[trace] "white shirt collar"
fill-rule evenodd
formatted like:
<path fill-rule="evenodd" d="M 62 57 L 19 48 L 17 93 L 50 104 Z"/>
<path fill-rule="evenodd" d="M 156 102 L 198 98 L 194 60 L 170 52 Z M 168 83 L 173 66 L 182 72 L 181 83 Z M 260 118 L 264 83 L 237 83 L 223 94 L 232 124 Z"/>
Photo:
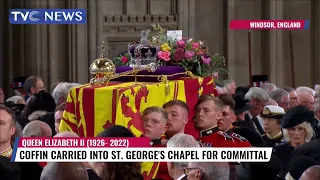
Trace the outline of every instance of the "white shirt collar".
<path fill-rule="evenodd" d="M 187 175 L 183 174 L 178 178 L 177 179 L 177 180 L 181 180 Z"/>

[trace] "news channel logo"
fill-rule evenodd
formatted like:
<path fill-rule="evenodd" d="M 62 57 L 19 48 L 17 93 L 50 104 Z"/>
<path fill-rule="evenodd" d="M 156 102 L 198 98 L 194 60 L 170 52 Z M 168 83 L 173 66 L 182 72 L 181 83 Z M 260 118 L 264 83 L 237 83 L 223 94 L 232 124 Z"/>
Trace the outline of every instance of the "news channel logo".
<path fill-rule="evenodd" d="M 83 9 L 10 9 L 9 12 L 9 22 L 12 24 L 86 24 L 86 11 Z"/>

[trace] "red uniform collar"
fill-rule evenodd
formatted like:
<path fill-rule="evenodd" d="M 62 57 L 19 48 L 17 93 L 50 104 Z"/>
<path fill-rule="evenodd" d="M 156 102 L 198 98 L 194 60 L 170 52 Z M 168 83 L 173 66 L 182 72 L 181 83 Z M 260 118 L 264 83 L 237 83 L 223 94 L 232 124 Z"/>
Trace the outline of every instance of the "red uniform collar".
<path fill-rule="evenodd" d="M 43 169 L 47 164 L 47 162 L 40 162 L 38 163 Z"/>
<path fill-rule="evenodd" d="M 210 135 L 219 131 L 219 130 L 218 126 L 211 128 L 206 130 L 200 131 L 200 137 L 206 136 Z"/>

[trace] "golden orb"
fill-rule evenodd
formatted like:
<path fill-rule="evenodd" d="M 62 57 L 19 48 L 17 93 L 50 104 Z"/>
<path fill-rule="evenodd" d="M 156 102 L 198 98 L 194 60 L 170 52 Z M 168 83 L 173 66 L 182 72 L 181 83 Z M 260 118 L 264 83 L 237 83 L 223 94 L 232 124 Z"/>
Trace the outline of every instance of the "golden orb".
<path fill-rule="evenodd" d="M 89 69 L 91 74 L 94 75 L 99 74 L 103 74 L 105 76 L 111 76 L 115 75 L 116 71 L 116 68 L 114 64 L 111 59 L 105 58 L 98 58 L 91 64 Z"/>

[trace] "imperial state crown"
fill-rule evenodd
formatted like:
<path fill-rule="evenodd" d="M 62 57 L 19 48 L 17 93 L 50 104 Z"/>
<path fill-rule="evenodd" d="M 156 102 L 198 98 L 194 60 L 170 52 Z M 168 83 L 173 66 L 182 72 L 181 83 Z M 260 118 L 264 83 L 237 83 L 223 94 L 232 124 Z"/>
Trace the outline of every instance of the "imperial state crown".
<path fill-rule="evenodd" d="M 131 56 L 130 67 L 135 68 L 133 69 L 146 68 L 148 65 L 153 64 L 158 64 L 157 61 L 157 54 L 159 50 L 159 47 L 152 45 L 149 43 L 148 42 L 148 35 L 150 30 L 142 30 L 141 33 L 141 38 L 139 42 L 140 43 L 129 43 L 128 46 L 128 52 L 129 52 Z"/>

